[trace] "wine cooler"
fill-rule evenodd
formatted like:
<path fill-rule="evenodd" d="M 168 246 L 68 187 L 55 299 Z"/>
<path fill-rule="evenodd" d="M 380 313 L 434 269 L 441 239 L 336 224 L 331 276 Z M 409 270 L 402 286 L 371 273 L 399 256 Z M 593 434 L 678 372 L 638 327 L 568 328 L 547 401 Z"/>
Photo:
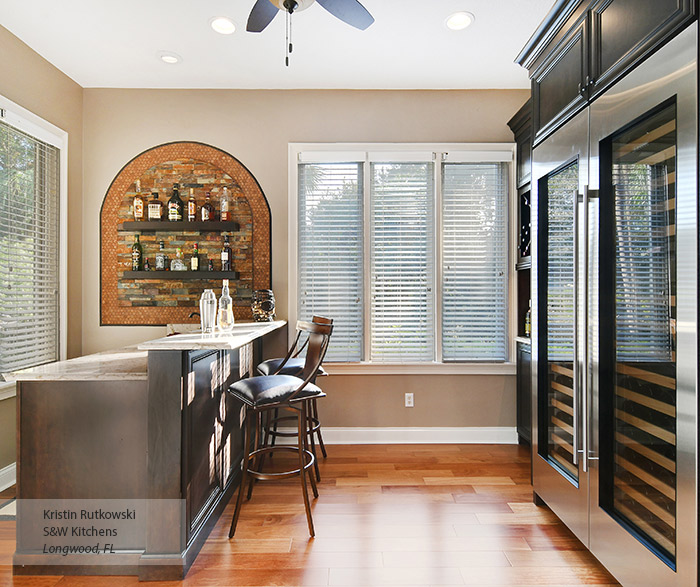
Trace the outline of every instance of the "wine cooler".
<path fill-rule="evenodd" d="M 547 504 L 623 585 L 697 586 L 697 271 L 698 146 L 697 125 L 697 25 L 692 25 L 533 150 L 533 257 L 536 261 L 533 273 L 533 368 L 535 427 L 533 431 L 533 480 L 536 496 Z"/>

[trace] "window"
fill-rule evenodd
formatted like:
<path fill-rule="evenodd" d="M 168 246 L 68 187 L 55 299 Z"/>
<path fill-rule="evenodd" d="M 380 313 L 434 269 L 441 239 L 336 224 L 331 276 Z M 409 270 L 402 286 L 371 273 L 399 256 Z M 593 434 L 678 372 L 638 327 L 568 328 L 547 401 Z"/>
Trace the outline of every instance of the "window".
<path fill-rule="evenodd" d="M 61 218 L 64 206 L 61 206 L 61 169 L 65 163 L 62 150 L 66 138 L 46 130 L 49 125 L 15 105 L 3 106 L 9 102 L 3 99 L 0 110 L 0 372 L 7 372 L 58 360 L 64 351 L 64 331 L 61 327 L 65 304 L 62 294 L 60 279 L 65 252 L 60 232 Z"/>
<path fill-rule="evenodd" d="M 429 145 L 348 145 L 296 145 L 290 146 L 291 188 L 296 213 L 290 214 L 291 252 L 290 264 L 291 318 L 310 319 L 313 314 L 333 317 L 336 325 L 326 361 L 395 364 L 415 364 L 460 362 L 507 362 L 509 349 L 508 211 L 512 145 L 451 145 L 440 148 Z"/>

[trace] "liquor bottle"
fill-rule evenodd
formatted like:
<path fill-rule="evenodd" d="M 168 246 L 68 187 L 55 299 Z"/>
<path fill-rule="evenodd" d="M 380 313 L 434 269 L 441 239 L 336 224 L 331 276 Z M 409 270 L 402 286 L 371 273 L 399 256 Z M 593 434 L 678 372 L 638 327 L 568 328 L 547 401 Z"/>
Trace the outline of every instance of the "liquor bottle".
<path fill-rule="evenodd" d="M 214 271 L 214 266 L 213 261 L 214 260 L 210 259 L 208 261 L 208 271 Z"/>
<path fill-rule="evenodd" d="M 156 256 L 156 268 L 155 266 L 156 271 L 162 271 L 166 270 L 166 266 L 167 258 L 164 251 L 164 242 L 162 239 L 159 244 L 159 251 Z"/>
<path fill-rule="evenodd" d="M 200 209 L 201 213 L 201 221 L 215 221 L 215 211 L 210 201 L 211 196 L 210 192 L 206 192 L 205 197 L 205 202 Z"/>
<path fill-rule="evenodd" d="M 231 200 L 227 186 L 223 188 L 223 193 L 220 200 L 220 221 L 231 221 Z"/>
<path fill-rule="evenodd" d="M 143 270 L 146 271 L 151 271 L 150 263 L 149 262 L 148 258 L 145 258 L 143 266 Z"/>
<path fill-rule="evenodd" d="M 168 221 L 174 222 L 175 221 L 183 221 L 183 213 L 184 205 L 179 195 L 179 184 L 175 183 L 173 186 L 172 194 L 167 204 L 168 216 Z"/>
<path fill-rule="evenodd" d="M 531 300 L 529 300 L 529 307 L 525 317 L 525 323 L 524 327 L 525 331 L 525 336 L 530 338 L 531 334 Z"/>
<path fill-rule="evenodd" d="M 159 199 L 159 194 L 156 192 L 152 192 L 152 197 L 148 204 L 148 221 L 161 221 L 163 214 L 163 203 Z"/>
<path fill-rule="evenodd" d="M 181 248 L 178 247 L 176 251 L 176 257 L 171 261 L 170 270 L 173 271 L 186 271 L 187 267 L 182 258 L 182 253 Z"/>
<path fill-rule="evenodd" d="M 187 204 L 187 220 L 191 222 L 196 221 L 197 217 L 197 207 L 196 200 L 194 196 L 194 188 L 190 188 L 189 192 L 189 196 Z"/>
<path fill-rule="evenodd" d="M 132 271 L 142 271 L 142 257 L 143 259 L 142 248 L 140 242 L 139 235 L 136 234 L 134 243 L 132 246 L 132 254 L 131 252 L 132 260 Z"/>
<path fill-rule="evenodd" d="M 224 243 L 221 252 L 221 261 L 222 265 L 221 270 L 224 271 L 232 271 L 232 252 L 229 241 L 229 236 L 225 234 L 224 239 Z"/>
<path fill-rule="evenodd" d="M 222 293 L 219 301 L 217 319 L 217 325 L 220 331 L 229 332 L 233 329 L 234 324 L 233 307 L 232 299 L 229 293 L 229 280 L 225 279 L 223 282 Z"/>
<path fill-rule="evenodd" d="M 194 243 L 194 249 L 193 254 L 190 260 L 191 271 L 199 271 L 199 258 L 198 243 Z"/>
<path fill-rule="evenodd" d="M 133 215 L 135 221 L 145 221 L 145 209 L 144 198 L 141 193 L 141 189 L 140 180 L 137 179 L 135 183 L 136 187 L 136 193 L 133 199 Z"/>

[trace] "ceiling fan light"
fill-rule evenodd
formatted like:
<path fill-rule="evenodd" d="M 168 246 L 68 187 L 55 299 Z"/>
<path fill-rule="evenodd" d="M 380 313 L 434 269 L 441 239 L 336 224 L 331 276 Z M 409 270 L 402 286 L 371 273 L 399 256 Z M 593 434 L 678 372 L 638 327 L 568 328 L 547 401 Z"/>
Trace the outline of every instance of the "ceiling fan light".
<path fill-rule="evenodd" d="M 230 18 L 222 16 L 212 18 L 209 22 L 212 29 L 216 32 L 223 35 L 229 35 L 234 33 L 236 29 L 234 22 Z"/>
<path fill-rule="evenodd" d="M 466 28 L 472 24 L 475 18 L 473 14 L 469 12 L 464 11 L 460 11 L 452 14 L 446 19 L 445 24 L 448 29 L 455 31 L 462 30 Z"/>

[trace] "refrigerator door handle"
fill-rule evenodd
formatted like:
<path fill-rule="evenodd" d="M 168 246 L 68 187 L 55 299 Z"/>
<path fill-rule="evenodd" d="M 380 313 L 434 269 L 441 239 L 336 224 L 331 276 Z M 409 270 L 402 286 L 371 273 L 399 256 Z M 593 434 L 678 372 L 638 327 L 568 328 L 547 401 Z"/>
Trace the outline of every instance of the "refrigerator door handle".
<path fill-rule="evenodd" d="M 579 210 L 579 192 L 576 188 L 573 192 L 573 208 L 574 262 L 574 323 L 573 352 L 573 396 L 572 400 L 573 414 L 573 437 L 572 441 L 573 447 L 572 464 L 578 467 L 579 461 L 579 404 L 580 400 L 579 361 L 578 353 L 579 323 L 579 318 L 577 309 L 579 300 Z"/>
<path fill-rule="evenodd" d="M 591 199 L 599 199 L 599 191 L 591 189 L 586 184 L 584 188 L 583 203 L 584 226 L 583 231 L 584 235 L 583 284 L 583 332 L 586 341 L 590 340 L 589 331 L 589 272 L 590 266 L 589 213 L 589 206 Z M 590 411 L 592 391 L 589 376 L 589 354 L 588 341 L 583 345 L 582 378 L 582 396 L 583 404 L 582 408 L 583 454 L 583 471 L 587 473 L 590 460 L 599 460 L 591 453 L 592 442 L 590 442 Z"/>
<path fill-rule="evenodd" d="M 582 432 L 582 469 L 584 473 L 588 472 L 588 398 L 589 394 L 588 383 L 588 311 L 588 248 L 589 244 L 588 229 L 588 212 L 589 188 L 585 184 L 583 192 L 583 246 L 582 281 L 583 295 L 581 309 L 584 336 L 583 353 L 581 360 L 581 382 L 582 420 L 581 424 Z M 579 333 L 577 324 L 576 336 L 578 339 Z M 575 259 L 578 266 L 578 254 Z M 577 305 L 580 299 L 577 297 Z"/>

